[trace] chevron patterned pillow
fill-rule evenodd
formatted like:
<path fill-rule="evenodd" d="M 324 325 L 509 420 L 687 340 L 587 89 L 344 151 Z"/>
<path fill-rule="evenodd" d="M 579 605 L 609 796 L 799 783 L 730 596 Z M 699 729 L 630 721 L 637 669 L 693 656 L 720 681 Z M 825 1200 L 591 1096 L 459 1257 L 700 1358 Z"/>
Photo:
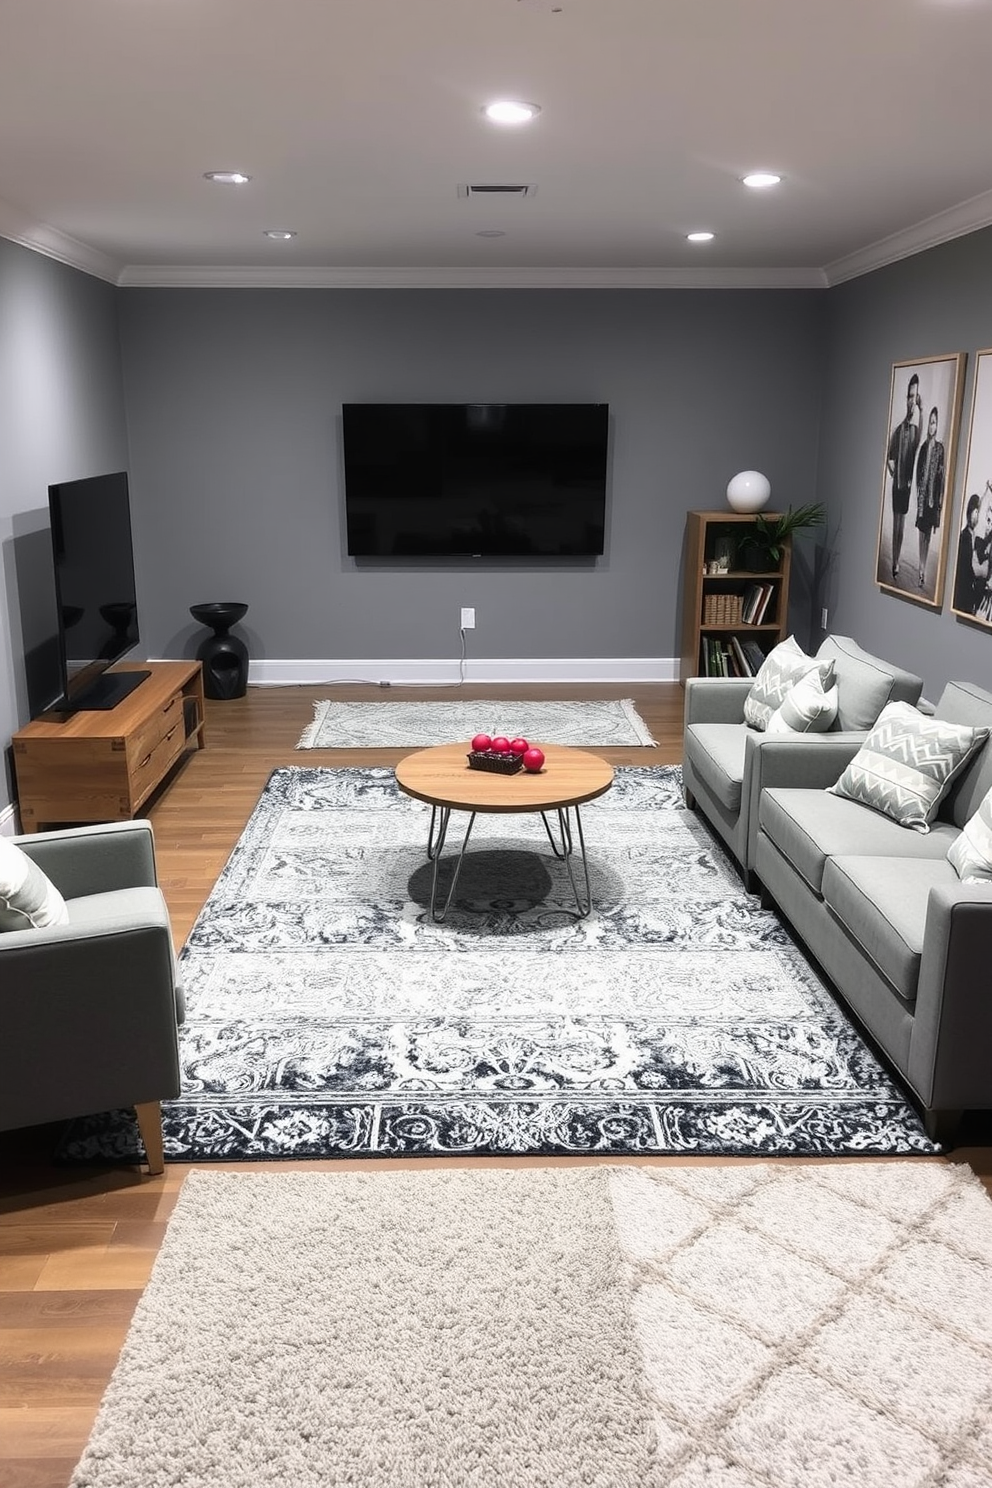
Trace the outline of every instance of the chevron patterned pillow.
<path fill-rule="evenodd" d="M 827 788 L 833 793 L 858 802 L 884 814 L 901 825 L 926 834 L 952 781 L 988 736 L 990 729 L 951 723 L 923 714 L 909 704 L 899 702 L 886 705 L 866 740 L 834 786 Z"/>
<path fill-rule="evenodd" d="M 814 670 L 818 671 L 826 688 L 833 683 L 833 660 L 819 660 L 806 654 L 792 636 L 771 650 L 758 672 L 744 703 L 744 716 L 746 723 L 761 731 L 766 730 L 771 717 L 781 706 L 793 685 L 801 678 Z"/>
<path fill-rule="evenodd" d="M 992 791 L 991 789 L 950 847 L 947 854 L 948 859 L 962 881 L 973 883 L 992 883 Z"/>

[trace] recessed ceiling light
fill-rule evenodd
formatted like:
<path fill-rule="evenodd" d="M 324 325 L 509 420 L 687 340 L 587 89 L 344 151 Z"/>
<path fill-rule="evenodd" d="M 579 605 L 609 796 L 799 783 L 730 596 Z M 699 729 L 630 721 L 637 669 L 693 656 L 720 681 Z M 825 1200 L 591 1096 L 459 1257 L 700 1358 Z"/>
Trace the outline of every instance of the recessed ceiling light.
<path fill-rule="evenodd" d="M 237 171 L 222 171 L 209 171 L 204 173 L 204 178 L 216 183 L 238 185 L 248 183 L 251 179 L 250 175 Z"/>
<path fill-rule="evenodd" d="M 264 230 L 264 236 L 271 239 L 278 240 L 289 240 L 298 235 L 294 230 L 272 229 L 270 230 Z"/>
<path fill-rule="evenodd" d="M 688 241 L 696 243 L 700 243 L 712 241 L 715 235 L 710 231 L 693 231 L 686 235 Z"/>
<path fill-rule="evenodd" d="M 537 104 L 506 100 L 500 100 L 484 106 L 482 112 L 492 122 L 505 125 L 519 125 L 533 120 L 540 112 L 540 108 Z"/>
<path fill-rule="evenodd" d="M 778 174 L 767 172 L 754 172 L 742 177 L 742 183 L 746 186 L 753 189 L 766 189 L 780 184 L 782 177 Z"/>
<path fill-rule="evenodd" d="M 477 231 L 476 235 L 485 238 L 498 238 L 506 235 L 505 231 L 497 229 L 486 229 Z"/>

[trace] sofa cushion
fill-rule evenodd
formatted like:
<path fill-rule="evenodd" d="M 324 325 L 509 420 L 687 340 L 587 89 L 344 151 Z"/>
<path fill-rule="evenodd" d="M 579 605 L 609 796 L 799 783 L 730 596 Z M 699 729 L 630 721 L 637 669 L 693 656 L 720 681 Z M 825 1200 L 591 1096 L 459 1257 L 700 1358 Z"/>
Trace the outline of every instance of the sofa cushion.
<path fill-rule="evenodd" d="M 747 732 L 745 724 L 702 723 L 688 725 L 685 736 L 685 749 L 694 769 L 711 793 L 728 811 L 736 813 L 740 811 Z"/>
<path fill-rule="evenodd" d="M 819 670 L 811 670 L 793 684 L 779 708 L 773 713 L 766 726 L 766 732 L 770 734 L 825 732 L 830 728 L 836 717 L 838 706 L 838 689 L 836 684 L 826 688 Z"/>
<path fill-rule="evenodd" d="M 843 855 L 829 859 L 824 869 L 822 887 L 824 902 L 885 978 L 905 1001 L 912 1003 L 916 997 L 930 889 L 937 883 L 957 882 L 947 862 L 928 858 L 899 858 Z"/>
<path fill-rule="evenodd" d="M 48 928 L 68 923 L 68 913 L 63 896 L 47 876 L 18 845 L 6 837 L 0 836 L 0 931 Z"/>
<path fill-rule="evenodd" d="M 771 717 L 781 705 L 794 683 L 811 671 L 819 669 L 825 683 L 829 685 L 833 677 L 832 665 L 807 655 L 791 636 L 772 649 L 761 666 L 744 702 L 744 720 L 756 729 L 765 730 Z"/>
<path fill-rule="evenodd" d="M 929 717 L 904 702 L 887 704 L 862 747 L 830 791 L 884 813 L 903 826 L 926 834 L 942 800 L 955 775 L 966 765 L 968 758 L 988 739 L 988 730 Z"/>
<path fill-rule="evenodd" d="M 922 678 L 867 653 L 850 638 L 842 636 L 828 636 L 818 648 L 817 658 L 832 660 L 838 689 L 838 712 L 835 726 L 840 730 L 867 730 L 874 725 L 883 707 L 889 702 L 902 701 L 915 705 L 922 692 Z"/>
<path fill-rule="evenodd" d="M 952 826 L 938 822 L 926 837 L 908 832 L 889 818 L 825 790 L 794 788 L 772 788 L 762 791 L 759 807 L 760 827 L 812 890 L 821 894 L 825 859 L 838 854 L 943 860 L 956 834 Z"/>
<path fill-rule="evenodd" d="M 992 787 L 992 738 L 974 755 L 953 782 L 939 809 L 938 815 L 962 828 L 978 809 L 982 801 Z M 952 680 L 945 687 L 936 708 L 937 715 L 952 722 L 981 726 L 992 726 L 992 694 L 974 684 Z"/>
<path fill-rule="evenodd" d="M 958 876 L 964 882 L 981 883 L 992 882 L 992 789 L 982 802 L 977 812 L 969 820 L 948 850 L 948 860 Z"/>

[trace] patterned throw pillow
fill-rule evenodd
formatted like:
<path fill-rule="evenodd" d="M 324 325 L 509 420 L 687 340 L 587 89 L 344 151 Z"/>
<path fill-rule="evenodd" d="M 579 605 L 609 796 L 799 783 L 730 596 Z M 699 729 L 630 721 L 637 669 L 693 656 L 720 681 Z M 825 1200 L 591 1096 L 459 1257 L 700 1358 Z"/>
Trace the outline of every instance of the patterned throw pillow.
<path fill-rule="evenodd" d="M 829 685 L 833 679 L 833 663 L 829 660 L 818 660 L 807 655 L 792 636 L 771 650 L 758 672 L 744 703 L 744 720 L 756 729 L 765 730 L 772 715 L 780 708 L 793 684 L 811 671 L 818 670 L 825 684 Z"/>
<path fill-rule="evenodd" d="M 832 793 L 857 801 L 888 816 L 901 825 L 926 833 L 953 779 L 990 734 L 988 728 L 955 724 L 922 714 L 909 704 L 898 702 L 885 706 L 867 739 L 834 786 L 828 788 Z"/>
<path fill-rule="evenodd" d="M 992 883 L 992 791 L 991 789 L 950 847 L 947 854 L 948 859 L 962 881 L 973 883 Z"/>
<path fill-rule="evenodd" d="M 65 902 L 61 894 L 37 865 L 14 843 L 0 835 L 0 931 L 44 928 L 68 923 L 69 917 Z"/>
<path fill-rule="evenodd" d="M 825 688 L 820 672 L 815 670 L 809 672 L 793 684 L 780 707 L 773 713 L 767 724 L 766 732 L 770 734 L 821 732 L 828 731 L 837 717 L 839 696 L 837 684 Z"/>

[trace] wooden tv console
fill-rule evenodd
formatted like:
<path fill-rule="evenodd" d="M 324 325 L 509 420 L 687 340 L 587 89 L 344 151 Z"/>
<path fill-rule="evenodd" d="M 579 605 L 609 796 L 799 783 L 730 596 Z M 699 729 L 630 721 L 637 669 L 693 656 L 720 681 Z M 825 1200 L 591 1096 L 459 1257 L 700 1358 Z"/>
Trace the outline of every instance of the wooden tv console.
<path fill-rule="evenodd" d="M 152 674 L 118 705 L 107 711 L 81 711 L 58 720 L 36 719 L 14 734 L 12 743 L 22 832 L 33 833 L 50 824 L 78 824 L 132 819 L 188 748 L 203 748 L 204 695 L 201 663 L 197 662 L 124 662 L 110 670 L 147 670 Z"/>

